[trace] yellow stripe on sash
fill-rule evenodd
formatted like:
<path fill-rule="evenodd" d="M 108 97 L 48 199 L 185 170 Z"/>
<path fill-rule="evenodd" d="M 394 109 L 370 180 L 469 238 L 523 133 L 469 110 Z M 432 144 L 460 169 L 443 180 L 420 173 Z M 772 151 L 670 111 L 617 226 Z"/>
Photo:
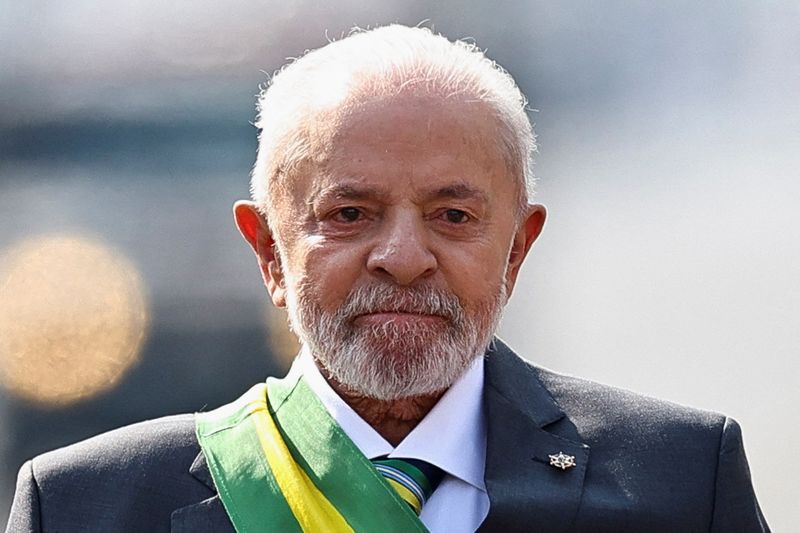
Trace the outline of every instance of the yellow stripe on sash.
<path fill-rule="evenodd" d="M 353 530 L 338 511 L 313 483 L 301 466 L 295 462 L 266 406 L 253 410 L 252 417 L 260 443 L 275 480 L 298 523 L 305 532 L 316 532 L 323 531 L 335 533 L 352 533 Z"/>

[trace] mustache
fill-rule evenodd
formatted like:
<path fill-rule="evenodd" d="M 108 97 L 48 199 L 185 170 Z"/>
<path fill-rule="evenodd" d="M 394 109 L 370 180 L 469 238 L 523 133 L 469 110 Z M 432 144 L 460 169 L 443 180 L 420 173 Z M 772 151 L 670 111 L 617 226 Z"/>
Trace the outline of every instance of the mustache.
<path fill-rule="evenodd" d="M 401 288 L 396 286 L 379 284 L 358 287 L 351 292 L 337 312 L 340 318 L 345 320 L 352 319 L 365 314 L 386 312 L 407 313 L 415 313 L 439 316 L 455 321 L 460 320 L 464 315 L 464 310 L 457 296 L 448 290 L 426 286 Z"/>

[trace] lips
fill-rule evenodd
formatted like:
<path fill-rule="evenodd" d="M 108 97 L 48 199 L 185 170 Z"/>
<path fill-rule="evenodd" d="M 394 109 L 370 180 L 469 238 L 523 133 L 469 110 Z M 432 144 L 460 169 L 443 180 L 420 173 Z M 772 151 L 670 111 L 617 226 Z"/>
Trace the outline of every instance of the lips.
<path fill-rule="evenodd" d="M 433 323 L 444 321 L 446 318 L 440 315 L 422 313 L 418 312 L 396 311 L 375 311 L 367 313 L 361 313 L 354 318 L 355 324 L 385 324 L 391 322 L 397 324 L 408 324 Z"/>
<path fill-rule="evenodd" d="M 383 305 L 372 308 L 363 308 L 353 313 L 354 319 L 366 316 L 399 316 L 441 318 L 445 319 L 450 318 L 441 310 L 433 309 L 428 305 L 407 305 L 397 302 L 387 306 L 385 302 Z"/>

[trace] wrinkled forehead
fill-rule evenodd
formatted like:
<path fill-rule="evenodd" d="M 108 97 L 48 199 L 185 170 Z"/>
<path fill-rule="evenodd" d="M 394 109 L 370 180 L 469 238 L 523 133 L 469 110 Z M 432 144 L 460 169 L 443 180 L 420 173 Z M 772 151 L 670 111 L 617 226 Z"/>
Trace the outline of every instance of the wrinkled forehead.
<path fill-rule="evenodd" d="M 501 124 L 491 107 L 484 102 L 463 97 L 412 92 L 386 95 L 357 95 L 319 115 L 309 132 L 309 143 L 313 156 L 312 161 L 317 168 L 325 168 L 329 163 L 347 161 L 368 155 L 377 156 L 383 155 L 388 159 L 401 154 L 412 155 L 414 151 L 438 149 L 443 157 L 468 155 L 478 160 L 487 170 L 498 162 L 507 167 L 507 158 L 499 140 Z M 513 169 L 505 168 L 510 174 Z"/>

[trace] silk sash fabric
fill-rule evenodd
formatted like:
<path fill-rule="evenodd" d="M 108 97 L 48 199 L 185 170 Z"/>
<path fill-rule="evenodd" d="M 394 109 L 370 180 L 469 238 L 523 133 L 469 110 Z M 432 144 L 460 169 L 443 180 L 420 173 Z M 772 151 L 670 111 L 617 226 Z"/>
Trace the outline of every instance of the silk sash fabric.
<path fill-rule="evenodd" d="M 197 436 L 224 507 L 238 533 L 256 533 L 272 531 L 301 532 L 426 532 L 426 528 L 408 505 L 393 489 L 334 421 L 300 376 L 279 380 L 272 378 L 252 388 L 238 400 L 213 411 L 196 415 Z"/>

